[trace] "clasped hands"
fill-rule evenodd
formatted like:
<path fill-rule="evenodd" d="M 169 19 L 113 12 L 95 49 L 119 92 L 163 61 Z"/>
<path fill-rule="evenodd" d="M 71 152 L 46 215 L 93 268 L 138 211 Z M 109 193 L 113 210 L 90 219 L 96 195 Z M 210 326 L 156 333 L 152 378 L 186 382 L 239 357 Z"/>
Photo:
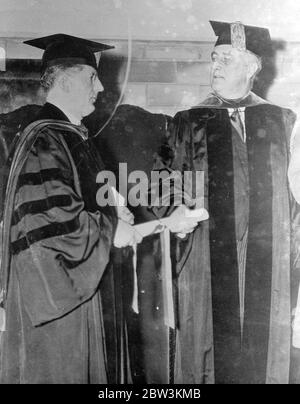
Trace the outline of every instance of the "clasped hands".
<path fill-rule="evenodd" d="M 124 206 L 118 206 L 117 209 L 118 219 L 118 223 L 114 239 L 114 246 L 118 248 L 132 246 L 141 242 L 143 237 L 137 232 L 133 225 L 134 223 L 134 217 L 132 213 Z M 164 219 L 164 224 L 172 233 L 176 233 L 179 237 L 183 238 L 187 234 L 192 233 L 198 223 L 197 219 L 193 217 L 187 217 L 186 213 L 190 210 L 185 206 L 181 205 L 168 217 Z"/>
<path fill-rule="evenodd" d="M 178 237 L 182 238 L 186 236 L 186 234 L 193 232 L 198 223 L 197 217 L 188 216 L 189 208 L 184 205 L 182 205 L 177 208 L 172 213 L 168 218 L 164 218 L 164 223 L 172 233 L 175 233 Z"/>
<path fill-rule="evenodd" d="M 133 214 L 129 210 L 129 209 L 124 206 L 117 206 L 118 223 L 114 239 L 114 246 L 118 248 L 126 247 L 128 246 L 132 246 L 141 242 L 143 237 L 136 231 L 133 225 L 134 223 L 134 218 Z"/>

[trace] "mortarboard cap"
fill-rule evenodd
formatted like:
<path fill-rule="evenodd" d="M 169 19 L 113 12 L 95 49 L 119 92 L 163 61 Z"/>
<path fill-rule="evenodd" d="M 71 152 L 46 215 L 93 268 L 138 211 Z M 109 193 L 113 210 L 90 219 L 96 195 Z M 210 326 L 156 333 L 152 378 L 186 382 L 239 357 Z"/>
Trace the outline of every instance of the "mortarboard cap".
<path fill-rule="evenodd" d="M 24 43 L 35 47 L 41 49 L 45 50 L 42 59 L 42 73 L 48 67 L 63 63 L 71 62 L 77 64 L 85 64 L 93 67 L 97 70 L 97 64 L 94 52 L 98 52 L 114 48 L 115 47 L 85 39 L 63 34 L 56 34 L 48 36 L 26 41 Z"/>
<path fill-rule="evenodd" d="M 268 29 L 252 26 L 243 25 L 242 23 L 238 22 L 231 23 L 214 21 L 209 21 L 213 29 L 215 34 L 218 38 L 216 42 L 215 46 L 229 44 L 238 49 L 243 50 L 248 50 L 260 57 L 264 56 L 270 52 L 272 48 L 272 44 L 270 34 Z"/>

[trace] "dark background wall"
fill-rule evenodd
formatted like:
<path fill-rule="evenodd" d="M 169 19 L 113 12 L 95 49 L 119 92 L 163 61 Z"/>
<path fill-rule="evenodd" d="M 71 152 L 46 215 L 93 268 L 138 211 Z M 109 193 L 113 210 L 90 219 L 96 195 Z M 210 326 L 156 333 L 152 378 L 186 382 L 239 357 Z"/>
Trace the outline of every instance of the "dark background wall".
<path fill-rule="evenodd" d="M 128 61 L 128 44 L 126 40 L 105 40 L 117 48 L 102 54 L 99 71 L 106 91 L 100 95 L 101 108 L 105 110 L 113 110 L 123 89 L 124 93 L 121 103 L 137 105 L 151 112 L 173 115 L 178 110 L 187 108 L 200 102 L 209 93 L 209 74 L 210 56 L 213 42 L 175 41 L 132 41 L 132 58 Z M 6 113 L 29 103 L 43 104 L 44 100 L 44 95 L 39 86 L 39 74 L 40 62 L 28 47 L 28 56 L 26 57 L 27 48 L 20 45 L 22 40 L 6 39 L 7 58 L 5 62 L 5 71 L 0 72 L 0 113 Z M 300 107 L 300 43 L 289 43 L 282 41 L 274 41 L 274 55 L 266 60 L 265 69 L 261 72 L 257 89 L 259 94 L 278 104 L 291 107 L 297 111 Z M 128 72 L 128 81 L 126 82 L 126 72 Z"/>

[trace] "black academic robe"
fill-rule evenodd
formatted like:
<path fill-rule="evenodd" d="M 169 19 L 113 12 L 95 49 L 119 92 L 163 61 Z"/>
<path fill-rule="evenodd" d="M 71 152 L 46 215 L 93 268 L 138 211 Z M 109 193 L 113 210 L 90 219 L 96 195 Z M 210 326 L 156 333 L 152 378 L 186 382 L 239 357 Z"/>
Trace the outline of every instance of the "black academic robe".
<path fill-rule="evenodd" d="M 52 105 L 46 104 L 34 122 L 23 130 L 17 143 L 7 184 L 3 223 L 4 229 L 2 272 L 2 285 L 5 291 L 4 304 L 7 316 L 6 330 L 1 337 L 1 358 L 0 367 L 1 383 L 107 383 L 107 378 L 99 284 L 108 262 L 116 221 L 113 211 L 100 212 L 96 204 L 96 175 L 102 167 L 99 159 L 88 144 L 86 130 L 71 124 L 61 111 Z"/>
<path fill-rule="evenodd" d="M 270 104 L 251 93 L 245 100 L 236 105 L 226 104 L 213 95 L 197 107 L 178 113 L 171 123 L 165 149 L 169 151 L 166 158 L 161 152 L 160 168 L 163 164 L 169 169 L 203 171 L 205 176 L 205 205 L 210 215 L 209 221 L 201 223 L 187 240 L 177 241 L 177 262 L 176 266 L 177 280 L 178 327 L 174 340 L 174 381 L 180 383 L 209 383 L 215 379 L 215 383 L 287 383 L 289 375 L 290 347 L 290 200 L 287 179 L 289 140 L 295 118 L 293 111 Z M 246 226 L 248 231 L 245 270 L 244 314 L 241 326 L 241 318 L 238 271 L 237 234 L 240 226 Z M 245 146 L 237 144 L 227 108 L 245 107 L 245 123 L 247 142 Z M 169 155 L 174 156 L 170 164 Z M 244 165 L 245 174 L 240 171 Z"/>

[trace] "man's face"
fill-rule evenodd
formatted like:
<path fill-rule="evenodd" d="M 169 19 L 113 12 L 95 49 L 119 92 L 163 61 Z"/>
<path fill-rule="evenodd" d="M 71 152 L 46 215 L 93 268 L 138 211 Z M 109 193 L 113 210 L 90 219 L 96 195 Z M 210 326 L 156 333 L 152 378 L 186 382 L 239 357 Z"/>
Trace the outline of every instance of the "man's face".
<path fill-rule="evenodd" d="M 246 52 L 240 51 L 230 45 L 220 45 L 215 47 L 212 53 L 212 58 L 211 77 L 210 77 L 212 89 L 220 96 L 227 99 L 234 99 L 241 98 L 246 95 L 250 88 L 250 76 L 248 66 L 248 61 Z"/>
<path fill-rule="evenodd" d="M 81 118 L 86 116 L 92 113 L 95 108 L 94 104 L 97 98 L 98 93 L 104 90 L 104 89 L 99 79 L 96 70 L 92 67 L 87 65 L 83 65 L 81 70 L 77 69 L 73 69 L 68 73 L 69 83 L 70 106 L 74 115 Z"/>

